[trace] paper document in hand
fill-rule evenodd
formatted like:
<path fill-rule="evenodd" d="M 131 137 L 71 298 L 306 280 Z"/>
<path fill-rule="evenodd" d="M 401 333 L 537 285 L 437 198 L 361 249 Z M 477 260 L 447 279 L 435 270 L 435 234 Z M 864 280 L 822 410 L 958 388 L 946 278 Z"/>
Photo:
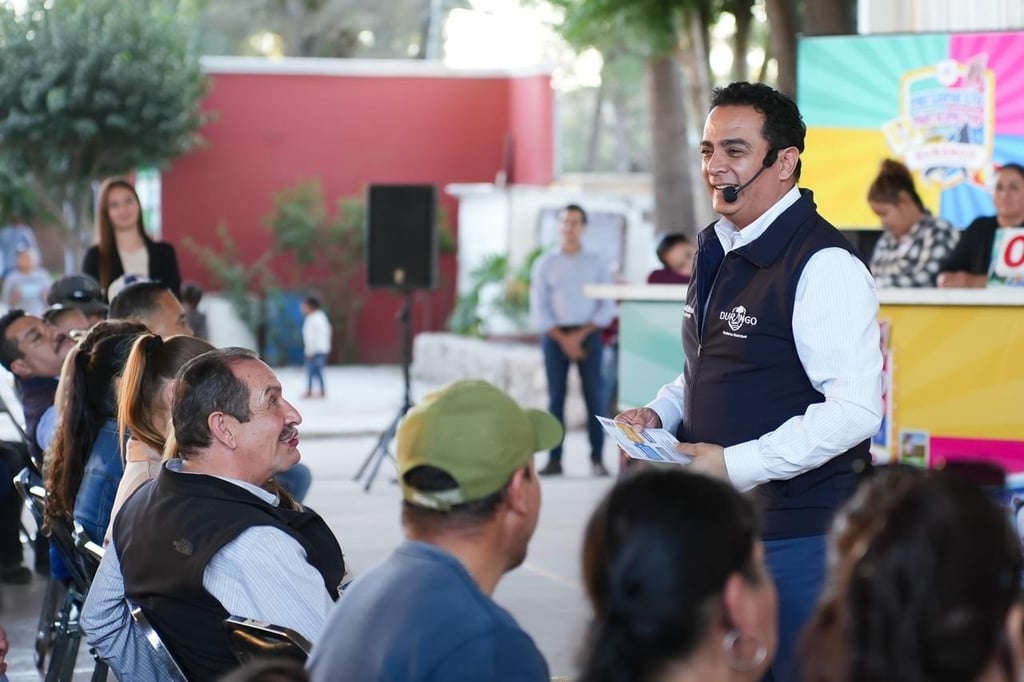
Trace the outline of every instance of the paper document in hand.
<path fill-rule="evenodd" d="M 680 453 L 675 450 L 678 441 L 670 431 L 658 428 L 639 428 L 625 423 L 602 417 L 597 417 L 604 429 L 631 458 L 649 461 L 687 464 L 692 461 L 692 457 Z"/>

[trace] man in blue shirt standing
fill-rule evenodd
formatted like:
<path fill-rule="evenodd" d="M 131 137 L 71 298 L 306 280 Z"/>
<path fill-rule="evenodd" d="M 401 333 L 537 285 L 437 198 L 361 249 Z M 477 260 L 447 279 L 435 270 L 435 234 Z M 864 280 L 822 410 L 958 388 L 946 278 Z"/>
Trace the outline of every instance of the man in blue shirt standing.
<path fill-rule="evenodd" d="M 448 385 L 429 395 L 406 415 L 397 433 L 397 460 L 403 497 L 402 522 L 407 539 L 381 564 L 352 583 L 335 607 L 314 649 L 309 666 L 313 682 L 360 680 L 402 680 L 406 682 L 548 682 L 549 669 L 533 641 L 491 597 L 502 576 L 523 562 L 538 519 L 541 492 L 532 456 L 562 440 L 563 429 L 551 415 L 536 409 L 523 409 L 495 386 L 480 380 L 461 380 Z"/>
<path fill-rule="evenodd" d="M 569 204 L 561 213 L 560 246 L 536 259 L 531 275 L 530 308 L 535 327 L 540 331 L 549 395 L 549 411 L 563 424 L 569 365 L 576 364 L 580 375 L 588 416 L 587 424 L 591 453 L 592 473 L 599 476 L 607 476 L 608 472 L 602 461 L 604 434 L 596 416 L 605 416 L 606 406 L 602 405 L 601 355 L 602 351 L 601 330 L 612 322 L 616 314 L 612 300 L 587 298 L 584 294 L 584 285 L 611 283 L 611 265 L 598 255 L 583 250 L 582 235 L 587 223 L 587 214 L 579 205 Z M 560 443 L 551 450 L 549 462 L 539 473 L 544 476 L 562 474 L 562 447 Z"/>

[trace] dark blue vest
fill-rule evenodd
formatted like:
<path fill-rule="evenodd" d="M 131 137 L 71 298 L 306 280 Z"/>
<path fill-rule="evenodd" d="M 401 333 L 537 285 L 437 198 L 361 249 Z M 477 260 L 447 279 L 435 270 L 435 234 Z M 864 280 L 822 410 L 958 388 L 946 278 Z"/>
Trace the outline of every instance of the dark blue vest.
<path fill-rule="evenodd" d="M 789 419 L 804 413 L 811 404 L 823 402 L 825 397 L 812 386 L 799 359 L 793 337 L 792 324 L 796 287 L 804 266 L 813 254 L 825 248 L 841 248 L 857 255 L 850 242 L 817 213 L 810 191 L 802 190 L 800 200 L 783 212 L 757 240 L 725 255 L 712 225 L 700 232 L 694 275 L 688 290 L 683 325 L 685 360 L 686 410 L 678 432 L 680 441 L 713 443 L 725 447 L 756 439 L 780 426 Z M 821 466 L 788 480 L 772 481 L 753 489 L 763 510 L 765 540 L 825 533 L 834 511 L 855 488 L 859 473 L 870 467 L 869 442 L 865 441 Z"/>
<path fill-rule="evenodd" d="M 230 613 L 203 587 L 202 580 L 207 563 L 221 548 L 251 526 L 273 526 L 294 537 L 304 548 L 308 562 L 322 574 L 325 588 L 335 600 L 345 569 L 341 548 L 325 523 L 313 510 L 294 511 L 271 506 L 238 486 L 214 477 L 174 472 L 163 467 L 157 477 L 132 495 L 114 521 L 113 538 L 121 564 L 127 598 L 141 607 L 189 679 L 213 680 L 239 665 L 231 653 L 223 621 Z"/>

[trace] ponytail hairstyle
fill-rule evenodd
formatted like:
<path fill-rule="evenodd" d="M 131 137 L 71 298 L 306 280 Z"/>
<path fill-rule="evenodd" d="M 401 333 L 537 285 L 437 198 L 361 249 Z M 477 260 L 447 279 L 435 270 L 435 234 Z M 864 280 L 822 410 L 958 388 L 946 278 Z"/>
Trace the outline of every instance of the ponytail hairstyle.
<path fill-rule="evenodd" d="M 585 531 L 582 559 L 584 584 L 593 612 L 582 660 L 580 682 L 654 682 L 669 666 L 686 660 L 696 652 L 721 614 L 719 606 L 727 579 L 736 573 L 755 586 L 762 580 L 753 552 L 759 535 L 759 520 L 751 504 L 726 482 L 681 470 L 644 470 L 619 481 L 594 512 Z"/>
<path fill-rule="evenodd" d="M 898 204 L 901 191 L 906 193 L 922 213 L 927 211 L 916 189 L 912 174 L 904 164 L 891 159 L 885 159 L 882 163 L 878 174 L 869 187 L 867 198 L 869 202 L 892 204 Z"/>
<path fill-rule="evenodd" d="M 201 339 L 188 336 L 173 336 L 165 341 L 159 336 L 148 332 L 138 337 L 133 344 L 124 368 L 120 384 L 117 414 L 119 425 L 120 441 L 123 447 L 126 432 L 130 432 L 132 438 L 141 442 L 158 452 L 163 452 L 170 426 L 170 404 L 166 405 L 167 423 L 157 424 L 155 420 L 166 383 L 174 378 L 179 368 L 189 360 L 203 353 L 215 349 L 212 345 Z"/>
<path fill-rule="evenodd" d="M 48 519 L 71 519 L 75 501 L 92 447 L 105 421 L 117 415 L 116 382 L 122 370 L 132 343 L 146 328 L 138 323 L 121 320 L 105 320 L 95 324 L 66 359 L 57 392 L 65 401 L 53 442 L 45 466 L 45 479 L 47 494 L 46 515 Z"/>
<path fill-rule="evenodd" d="M 1020 542 L 1005 510 L 984 490 L 962 476 L 948 471 L 925 471 L 908 467 L 889 467 L 864 484 L 835 518 L 829 541 L 829 573 L 824 592 L 804 634 L 803 650 L 805 682 L 959 682 L 977 679 L 990 662 L 997 659 L 1008 680 L 1019 679 L 1004 636 L 1007 613 L 1018 598 L 1022 566 Z"/>

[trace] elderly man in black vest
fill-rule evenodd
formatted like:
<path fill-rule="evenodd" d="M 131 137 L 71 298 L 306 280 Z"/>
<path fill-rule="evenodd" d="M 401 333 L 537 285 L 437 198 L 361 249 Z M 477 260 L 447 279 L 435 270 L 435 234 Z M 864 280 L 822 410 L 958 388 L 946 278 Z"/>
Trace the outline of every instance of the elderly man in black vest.
<path fill-rule="evenodd" d="M 114 523 L 112 539 L 83 609 L 82 624 L 88 641 L 122 679 L 155 679 L 144 646 L 129 626 L 129 601 L 140 606 L 190 679 L 216 679 L 237 664 L 229 649 L 223 622 L 228 615 L 250 617 L 292 628 L 311 640 L 317 639 L 346 570 L 336 538 L 315 512 L 283 503 L 267 482 L 299 461 L 298 412 L 283 398 L 281 386 L 272 370 L 247 349 L 212 350 L 186 363 L 176 378 L 171 408 L 177 459 L 169 460 L 156 478 L 139 489 L 126 503 Z"/>
<path fill-rule="evenodd" d="M 797 188 L 806 127 L 794 102 L 766 85 L 738 82 L 715 90 L 701 141 L 702 173 L 715 210 L 723 217 L 699 233 L 695 270 L 687 294 L 683 321 L 684 372 L 648 405 L 619 414 L 619 419 L 639 426 L 659 426 L 677 431 L 680 451 L 694 457 L 691 467 L 728 478 L 741 490 L 755 490 L 764 508 L 764 536 L 768 563 L 778 586 L 780 602 L 779 651 L 768 679 L 795 680 L 798 676 L 792 658 L 795 640 L 816 599 L 824 577 L 824 535 L 834 511 L 854 489 L 859 474 L 870 466 L 869 440 L 881 425 L 882 364 L 877 317 L 878 305 L 871 274 L 850 243 L 818 213 L 810 191 Z"/>

